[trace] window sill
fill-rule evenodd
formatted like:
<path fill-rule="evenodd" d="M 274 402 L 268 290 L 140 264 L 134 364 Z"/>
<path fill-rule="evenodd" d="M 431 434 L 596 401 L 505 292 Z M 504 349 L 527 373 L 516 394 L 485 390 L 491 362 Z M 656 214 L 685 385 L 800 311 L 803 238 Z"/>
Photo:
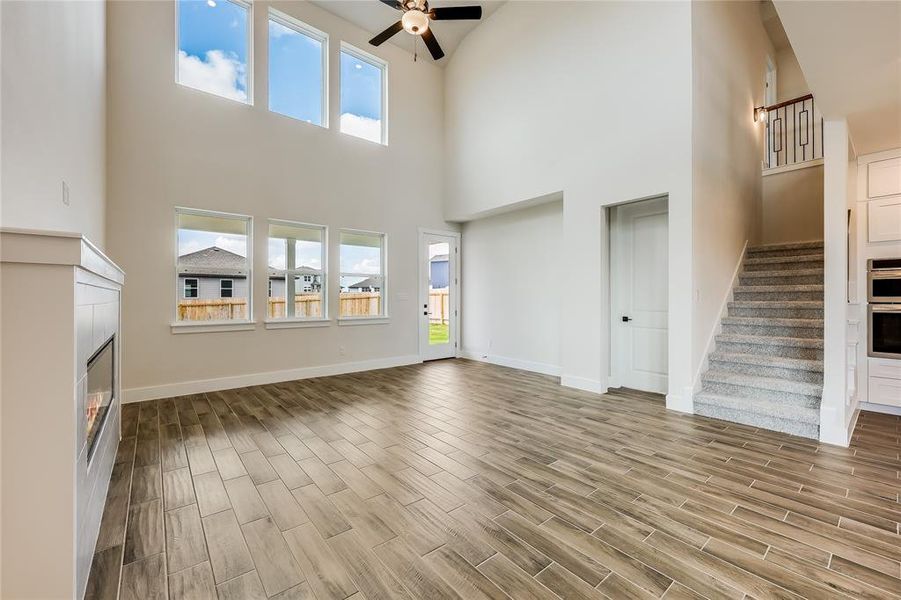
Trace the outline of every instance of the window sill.
<path fill-rule="evenodd" d="M 328 327 L 332 323 L 330 319 L 274 319 L 265 321 L 265 329 L 309 328 L 320 327 Z"/>
<path fill-rule="evenodd" d="M 342 326 L 375 325 L 386 324 L 390 323 L 390 318 L 387 316 L 382 316 L 378 317 L 347 317 L 338 319 L 338 325 Z"/>
<path fill-rule="evenodd" d="M 170 324 L 171 333 L 176 334 L 204 333 L 234 331 L 241 331 L 252 330 L 256 328 L 256 321 L 239 320 L 241 321 L 212 321 L 204 322 L 200 321 L 192 322 L 175 322 Z"/>

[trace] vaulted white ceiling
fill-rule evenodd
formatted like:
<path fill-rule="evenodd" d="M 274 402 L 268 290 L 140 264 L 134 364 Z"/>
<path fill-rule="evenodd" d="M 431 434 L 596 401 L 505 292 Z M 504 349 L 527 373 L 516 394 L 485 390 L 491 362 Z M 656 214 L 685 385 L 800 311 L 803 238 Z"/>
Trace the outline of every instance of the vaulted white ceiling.
<path fill-rule="evenodd" d="M 846 118 L 857 153 L 864 154 L 901 147 L 901 3 L 892 1 L 881 2 L 869 0 L 843 1 L 820 0 L 804 2 L 792 0 L 776 0 L 775 5 L 805 77 L 826 118 Z"/>
<path fill-rule="evenodd" d="M 310 0 L 316 5 L 370 32 L 373 37 L 401 18 L 401 13 L 377 0 Z M 436 63 L 441 66 L 448 61 L 453 52 L 465 36 L 482 21 L 441 21 L 432 24 L 433 31 L 445 53 L 445 57 Z M 429 3 L 429 7 L 480 5 L 483 10 L 483 21 L 505 2 L 494 0 L 488 1 L 468 0 L 437 0 Z M 414 36 L 402 31 L 391 38 L 390 42 L 412 53 L 413 49 Z M 421 41 L 417 39 L 420 60 L 432 60 Z"/>

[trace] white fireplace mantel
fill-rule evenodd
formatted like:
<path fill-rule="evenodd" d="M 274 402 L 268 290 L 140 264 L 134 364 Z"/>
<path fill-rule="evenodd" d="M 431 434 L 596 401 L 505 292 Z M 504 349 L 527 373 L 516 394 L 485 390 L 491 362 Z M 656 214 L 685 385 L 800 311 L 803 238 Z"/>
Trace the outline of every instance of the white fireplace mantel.
<path fill-rule="evenodd" d="M 0 354 L 2 358 L 2 377 L 0 383 L 0 455 L 2 524 L 2 597 L 83 598 L 120 437 L 121 367 L 121 294 L 125 273 L 88 240 L 79 234 L 0 228 Z M 86 436 L 87 361 L 111 336 L 114 340 L 114 398 L 96 438 L 95 448 L 89 461 Z"/>

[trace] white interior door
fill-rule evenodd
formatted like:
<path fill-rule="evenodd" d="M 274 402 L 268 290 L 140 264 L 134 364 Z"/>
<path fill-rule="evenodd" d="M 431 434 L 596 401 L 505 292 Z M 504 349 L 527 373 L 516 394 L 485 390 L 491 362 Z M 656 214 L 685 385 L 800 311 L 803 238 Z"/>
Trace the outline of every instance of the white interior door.
<path fill-rule="evenodd" d="M 458 279 L 459 235 L 451 233 L 446 234 L 422 232 L 420 236 L 420 332 L 420 348 L 423 361 L 455 357 L 457 353 L 458 287 Z"/>
<path fill-rule="evenodd" d="M 611 210 L 611 279 L 612 283 L 611 304 L 611 360 L 614 383 L 630 388 L 666 394 L 668 377 L 668 250 L 668 210 L 666 197 L 618 206 Z"/>

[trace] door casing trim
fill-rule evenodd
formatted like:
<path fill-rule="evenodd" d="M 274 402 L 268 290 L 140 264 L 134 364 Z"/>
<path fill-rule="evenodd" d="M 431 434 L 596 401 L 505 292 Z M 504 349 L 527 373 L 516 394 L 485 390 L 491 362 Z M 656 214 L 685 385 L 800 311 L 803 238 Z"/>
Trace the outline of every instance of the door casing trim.
<path fill-rule="evenodd" d="M 454 357 L 459 359 L 462 355 L 462 344 L 460 323 L 463 315 L 461 310 L 462 288 L 461 266 L 462 258 L 461 245 L 462 237 L 459 231 L 433 229 L 419 227 L 418 231 L 417 246 L 417 259 L 419 275 L 418 282 L 416 312 L 418 323 L 418 352 L 421 360 L 426 361 L 425 350 L 423 345 L 424 333 L 424 322 L 421 318 L 419 306 L 423 300 L 423 292 L 427 283 L 428 274 L 425 268 L 425 264 L 420 253 L 424 246 L 424 236 L 429 235 L 436 235 L 454 238 L 457 250 L 454 273 L 456 293 L 453 300 L 453 307 L 455 311 L 454 328 L 454 338 L 456 342 Z"/>

